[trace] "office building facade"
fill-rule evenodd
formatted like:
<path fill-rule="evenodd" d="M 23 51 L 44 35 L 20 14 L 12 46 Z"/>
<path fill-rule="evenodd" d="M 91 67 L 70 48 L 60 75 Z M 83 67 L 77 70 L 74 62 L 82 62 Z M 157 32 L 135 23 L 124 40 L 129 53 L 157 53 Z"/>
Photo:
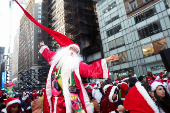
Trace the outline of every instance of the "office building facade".
<path fill-rule="evenodd" d="M 169 4 L 168 0 L 102 0 L 96 5 L 98 16 L 101 36 L 103 45 L 104 57 L 108 57 L 110 55 L 116 54 L 119 56 L 119 60 L 114 62 L 109 63 L 109 67 L 110 71 L 113 75 L 114 79 L 120 78 L 123 76 L 129 76 L 133 74 L 143 75 L 147 75 L 147 72 L 151 72 L 156 75 L 165 69 L 163 62 L 159 53 L 160 51 L 165 49 L 170 48 L 169 41 L 170 43 L 170 32 L 169 28 L 170 22 L 169 14 L 170 14 Z"/>
<path fill-rule="evenodd" d="M 41 54 L 39 52 L 40 45 L 39 44 L 41 40 L 41 29 L 32 22 L 24 15 L 23 15 L 20 21 L 20 28 L 19 45 L 19 51 L 18 68 L 18 72 L 21 72 L 23 70 L 29 70 L 31 68 L 35 68 L 40 67 L 41 59 Z M 29 0 L 27 4 L 26 9 L 39 23 L 41 23 L 42 5 L 42 1 L 40 2 L 35 1 L 37 0 Z"/>

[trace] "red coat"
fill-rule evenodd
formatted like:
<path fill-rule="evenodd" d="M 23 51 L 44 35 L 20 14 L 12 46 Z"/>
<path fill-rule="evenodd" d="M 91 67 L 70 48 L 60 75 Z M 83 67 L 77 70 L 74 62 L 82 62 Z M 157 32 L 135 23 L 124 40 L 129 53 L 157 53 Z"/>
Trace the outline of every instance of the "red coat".
<path fill-rule="evenodd" d="M 83 108 L 85 109 L 87 113 L 92 113 L 92 111 L 89 99 L 86 91 L 82 83 L 81 78 L 81 77 L 96 78 L 108 78 L 108 66 L 105 59 L 101 59 L 103 60 L 99 60 L 90 65 L 88 65 L 82 62 L 79 63 L 79 68 L 75 69 L 75 70 L 73 73 L 75 80 L 76 86 L 81 88 L 80 89 L 79 98 L 82 103 Z M 52 94 L 51 79 L 51 75 L 53 74 L 55 67 L 56 66 L 51 64 L 51 68 L 50 68 L 46 83 L 46 84 L 44 92 L 44 97 L 43 112 L 46 113 L 64 113 L 65 111 L 65 105 L 63 100 L 64 98 L 64 96 L 62 95 L 58 97 L 54 97 Z M 56 54 L 54 51 L 50 51 L 47 46 L 42 46 L 40 50 L 40 52 L 46 60 L 50 63 L 52 59 L 52 57 Z"/>
<path fill-rule="evenodd" d="M 120 89 L 121 87 L 121 100 L 124 101 L 125 100 L 126 92 L 126 91 L 129 87 L 127 83 L 123 82 L 122 83 Z"/>

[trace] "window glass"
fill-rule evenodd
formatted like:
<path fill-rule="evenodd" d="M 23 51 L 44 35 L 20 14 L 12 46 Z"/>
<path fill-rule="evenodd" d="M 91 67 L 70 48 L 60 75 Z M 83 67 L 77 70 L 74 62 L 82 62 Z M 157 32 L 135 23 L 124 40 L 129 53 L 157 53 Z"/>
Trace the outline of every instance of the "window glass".
<path fill-rule="evenodd" d="M 137 8 L 136 5 L 136 1 L 134 0 L 129 3 L 131 10 L 133 10 Z"/>
<path fill-rule="evenodd" d="M 153 35 L 158 33 L 162 31 L 162 29 L 159 21 L 155 21 L 157 22 L 154 22 L 139 30 L 138 31 L 139 38 L 142 39 Z"/>
<path fill-rule="evenodd" d="M 41 11 L 38 11 L 38 14 L 41 14 Z"/>
<path fill-rule="evenodd" d="M 152 41 L 155 52 L 155 54 L 159 54 L 160 51 L 168 48 L 167 45 L 166 41 L 164 40 L 166 39 L 162 39 L 158 40 L 153 42 Z"/>
<path fill-rule="evenodd" d="M 145 11 L 140 14 L 138 14 L 138 15 L 133 18 L 135 18 L 135 22 L 138 23 L 142 21 L 146 20 L 146 19 L 151 17 L 155 15 L 153 14 L 156 14 L 156 10 L 155 7 L 152 8 Z"/>
<path fill-rule="evenodd" d="M 41 20 L 38 20 L 39 23 L 41 23 Z"/>
<path fill-rule="evenodd" d="M 116 48 L 116 45 L 115 40 L 113 40 L 109 42 L 109 50 L 112 50 Z"/>
<path fill-rule="evenodd" d="M 107 31 L 106 32 L 107 36 L 109 37 L 119 32 L 120 32 L 121 26 L 120 24 L 115 27 Z"/>
<path fill-rule="evenodd" d="M 127 52 L 125 51 L 123 52 L 122 52 L 118 54 L 119 60 L 119 64 L 125 63 L 128 62 Z"/>
<path fill-rule="evenodd" d="M 154 51 L 153 44 L 151 43 L 143 45 L 142 44 L 142 49 L 144 57 L 148 57 L 154 55 Z"/>
<path fill-rule="evenodd" d="M 120 47 L 125 45 L 124 39 L 125 38 L 121 37 L 116 39 L 116 43 L 117 47 Z"/>
<path fill-rule="evenodd" d="M 41 18 L 41 15 L 38 15 L 38 18 Z"/>

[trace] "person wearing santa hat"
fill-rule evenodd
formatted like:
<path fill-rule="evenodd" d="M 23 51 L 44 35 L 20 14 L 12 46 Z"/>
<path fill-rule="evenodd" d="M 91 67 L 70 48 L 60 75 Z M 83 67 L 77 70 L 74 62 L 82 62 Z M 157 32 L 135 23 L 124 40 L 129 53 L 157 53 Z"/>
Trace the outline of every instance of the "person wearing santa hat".
<path fill-rule="evenodd" d="M 118 90 L 117 86 L 110 85 L 110 87 L 108 84 L 106 88 L 106 86 L 104 87 L 105 93 L 104 98 L 101 103 L 101 105 L 102 113 L 110 113 L 112 111 L 116 110 L 118 108 L 118 104 L 117 103 L 119 99 L 118 96 Z"/>
<path fill-rule="evenodd" d="M 95 100 L 99 103 L 100 103 L 102 96 L 102 94 L 98 88 L 96 83 L 94 83 L 91 85 L 93 89 L 92 91 L 92 95 Z"/>
<path fill-rule="evenodd" d="M 112 55 L 104 59 L 99 60 L 90 65 L 88 65 L 82 62 L 83 59 L 80 54 L 80 47 L 70 39 L 64 35 L 60 33 L 41 25 L 38 21 L 31 16 L 19 3 L 17 0 L 14 1 L 21 7 L 27 17 L 38 26 L 44 30 L 52 36 L 60 46 L 62 48 L 59 48 L 56 52 L 52 51 L 50 51 L 48 47 L 42 42 L 40 44 L 41 47 L 39 51 L 42 55 L 49 63 L 51 66 L 48 75 L 45 87 L 44 96 L 43 112 L 46 113 L 51 113 L 62 112 L 71 113 L 72 111 L 72 105 L 71 100 L 77 100 L 72 97 L 75 97 L 70 95 L 70 90 L 74 87 L 70 88 L 68 87 L 70 86 L 74 86 L 76 90 L 74 90 L 78 95 L 76 97 L 81 104 L 83 109 L 87 112 L 90 113 L 92 112 L 89 100 L 87 93 L 84 88 L 82 82 L 81 77 L 98 78 L 108 78 L 108 62 L 111 62 L 119 59 L 117 55 Z M 52 75 L 55 74 L 55 78 L 56 79 L 52 80 Z"/>
<path fill-rule="evenodd" d="M 101 84 L 101 89 L 103 89 L 105 85 L 110 84 L 112 84 L 111 77 L 112 79 L 111 74 L 112 73 L 109 73 L 109 77 Z M 104 94 L 103 91 L 102 94 Z"/>
<path fill-rule="evenodd" d="M 126 90 L 129 88 L 128 83 L 128 79 L 130 78 L 126 77 L 122 77 L 121 80 L 122 82 L 120 87 L 121 91 L 121 96 L 122 104 L 124 102 L 126 94 Z"/>
<path fill-rule="evenodd" d="M 31 111 L 31 101 L 29 97 L 29 93 L 31 92 L 27 91 L 22 93 L 24 94 L 23 95 L 22 100 L 24 100 L 26 102 L 27 106 L 26 113 L 30 113 Z"/>
<path fill-rule="evenodd" d="M 170 113 L 170 97 L 162 83 L 162 82 L 156 80 L 151 84 L 151 88 L 154 93 L 154 97 L 156 105 L 157 105 L 160 112 L 163 113 Z"/>
<path fill-rule="evenodd" d="M 19 99 L 15 98 L 9 98 L 6 100 L 4 100 L 4 102 L 6 106 L 5 110 L 2 110 L 2 112 L 7 113 L 24 113 L 21 108 L 20 101 Z"/>
<path fill-rule="evenodd" d="M 87 94 L 84 89 L 83 90 L 82 83 L 80 77 L 80 76 L 84 77 L 95 78 L 107 78 L 108 76 L 108 70 L 107 63 L 111 61 L 116 60 L 118 59 L 117 55 L 113 55 L 105 59 L 100 60 L 93 63 L 94 64 L 88 65 L 86 64 L 81 62 L 82 60 L 81 56 L 79 55 L 80 51 L 80 49 L 78 45 L 74 43 L 73 44 L 65 45 L 65 47 L 60 48 L 57 52 L 53 52 L 48 49 L 47 46 L 44 45 L 44 41 L 39 44 L 42 46 L 40 50 L 40 52 L 46 59 L 51 65 L 51 68 L 49 74 L 50 75 L 53 73 L 55 73 L 59 82 L 62 78 L 62 82 L 59 83 L 61 88 L 64 95 L 64 97 L 59 95 L 60 96 L 51 96 L 54 103 L 54 100 L 61 101 L 59 102 L 57 102 L 56 105 L 50 107 L 47 107 L 51 110 L 52 107 L 56 107 L 55 111 L 54 112 L 58 111 L 59 107 L 58 109 L 57 103 L 60 103 L 63 99 L 68 100 L 64 102 L 66 103 L 64 107 L 63 105 L 63 110 L 64 110 L 66 106 L 66 112 L 71 112 L 71 105 L 68 87 L 68 82 L 66 81 L 69 81 L 70 85 L 76 86 L 80 88 L 80 95 L 79 97 L 85 111 L 87 112 L 91 112 L 90 108 L 87 107 L 91 104 L 89 102 L 85 101 L 87 96 Z M 51 105 L 48 103 L 50 105 L 45 105 L 44 107 Z M 47 87 L 46 85 L 46 89 L 50 87 L 49 86 Z M 48 79 L 47 77 L 47 81 L 48 83 Z M 49 98 L 48 100 L 47 102 L 49 102 Z M 51 78 L 50 76 L 49 80 Z M 47 89 L 50 90 L 52 89 Z"/>

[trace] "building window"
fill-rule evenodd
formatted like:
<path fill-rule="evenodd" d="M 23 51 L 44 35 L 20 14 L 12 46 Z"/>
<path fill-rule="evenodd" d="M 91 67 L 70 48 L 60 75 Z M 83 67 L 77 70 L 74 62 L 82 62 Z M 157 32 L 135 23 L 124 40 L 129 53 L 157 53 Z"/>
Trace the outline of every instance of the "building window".
<path fill-rule="evenodd" d="M 156 7 L 152 8 L 134 17 L 135 21 L 136 24 L 149 18 L 155 15 L 156 13 L 156 9 L 154 8 Z"/>
<path fill-rule="evenodd" d="M 120 32 L 121 26 L 120 24 L 115 27 L 107 31 L 106 32 L 108 37 L 109 37 L 119 32 Z"/>
<path fill-rule="evenodd" d="M 41 6 L 39 6 L 38 9 L 41 9 Z"/>
<path fill-rule="evenodd" d="M 169 8 L 170 4 L 170 0 L 163 0 L 165 5 L 166 9 L 169 9 L 170 7 Z"/>
<path fill-rule="evenodd" d="M 119 64 L 125 63 L 128 62 L 127 52 L 125 51 L 123 52 L 122 52 L 118 54 L 119 60 Z"/>
<path fill-rule="evenodd" d="M 38 14 L 41 14 L 41 11 L 38 11 Z"/>
<path fill-rule="evenodd" d="M 142 49 L 144 57 L 148 57 L 154 55 L 154 51 L 153 44 L 151 43 L 143 45 L 142 44 Z"/>
<path fill-rule="evenodd" d="M 149 1 L 150 0 L 144 0 L 145 3 Z"/>
<path fill-rule="evenodd" d="M 39 34 L 41 31 L 41 29 L 38 29 Z"/>
<path fill-rule="evenodd" d="M 120 47 L 125 45 L 124 38 L 125 37 L 121 37 L 116 39 L 116 43 L 117 47 Z"/>
<path fill-rule="evenodd" d="M 158 33 L 162 31 L 162 29 L 159 21 L 155 21 L 157 22 L 154 22 L 139 30 L 138 29 L 138 34 L 140 39 L 143 39 L 147 37 L 151 36 Z"/>
<path fill-rule="evenodd" d="M 115 40 L 113 40 L 109 42 L 109 50 L 112 50 L 116 48 L 116 44 Z"/>
<path fill-rule="evenodd" d="M 41 18 L 41 15 L 38 15 L 38 18 Z"/>
<path fill-rule="evenodd" d="M 136 1 L 134 0 L 129 3 L 129 4 L 131 11 L 137 8 Z"/>
<path fill-rule="evenodd" d="M 41 5 L 41 3 L 38 3 L 38 5 Z"/>
<path fill-rule="evenodd" d="M 116 1 L 112 2 L 114 3 L 109 4 L 107 8 L 102 12 L 105 13 L 106 13 L 115 7 L 116 7 Z"/>
<path fill-rule="evenodd" d="M 39 23 L 41 23 L 41 20 L 38 20 Z"/>
<path fill-rule="evenodd" d="M 164 38 L 153 42 L 152 43 L 154 48 L 155 54 L 159 54 L 160 51 L 168 48 L 167 45 L 166 40 Z"/>
<path fill-rule="evenodd" d="M 109 20 L 110 21 L 105 22 L 106 26 L 107 25 L 113 22 L 119 18 L 119 15 L 118 15 L 114 17 Z"/>

